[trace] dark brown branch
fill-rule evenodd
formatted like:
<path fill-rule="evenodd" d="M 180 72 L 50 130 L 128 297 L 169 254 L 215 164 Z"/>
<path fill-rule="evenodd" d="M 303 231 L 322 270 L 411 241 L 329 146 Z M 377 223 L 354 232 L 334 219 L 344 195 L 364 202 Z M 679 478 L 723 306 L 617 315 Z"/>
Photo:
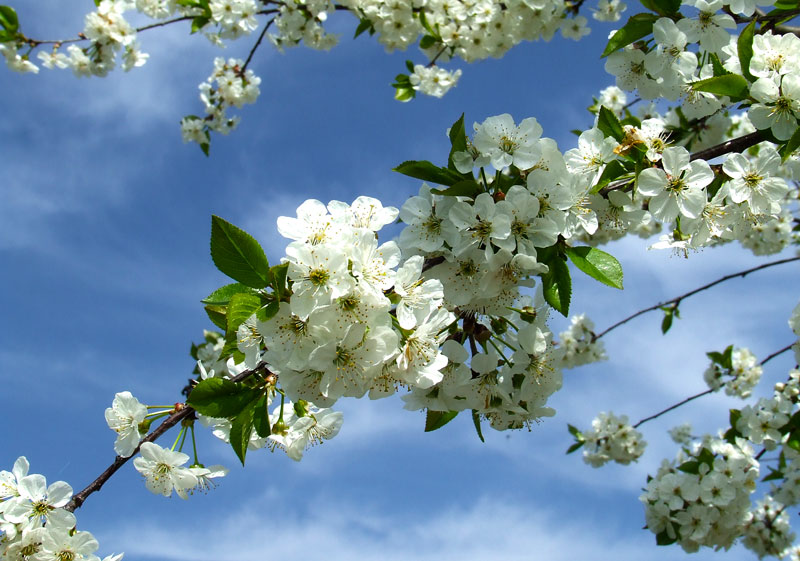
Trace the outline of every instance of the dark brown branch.
<path fill-rule="evenodd" d="M 242 67 L 240 71 L 241 76 L 242 74 L 243 76 L 254 55 L 256 51 L 260 45 L 267 31 L 274 21 L 274 17 L 273 19 L 269 20 L 260 34 L 256 42 L 250 51 L 247 58 Z"/>
<path fill-rule="evenodd" d="M 634 423 L 633 428 L 637 428 L 644 423 L 659 417 L 664 414 L 681 406 L 693 400 L 698 398 L 709 394 L 715 392 L 711 388 L 702 392 L 689 397 L 655 414 L 640 420 L 635 425 Z"/>
<path fill-rule="evenodd" d="M 716 390 L 709 389 L 689 397 L 655 414 L 645 418 L 633 425 L 633 428 L 637 428 L 641 425 L 683 405 L 698 398 L 714 392 Z M 760 364 L 762 366 L 777 356 L 791 349 L 793 344 L 790 344 L 785 347 L 771 354 L 761 361 Z"/>
<path fill-rule="evenodd" d="M 794 344 L 793 342 L 785 347 L 771 354 L 761 361 L 760 364 L 762 366 L 774 358 L 784 353 L 791 349 Z"/>
<path fill-rule="evenodd" d="M 139 452 L 142 443 L 155 441 L 171 428 L 192 415 L 196 411 L 191 407 L 185 404 L 176 404 L 176 411 L 167 417 L 157 428 L 142 439 L 137 447 L 129 457 L 117 456 L 109 467 L 84 489 L 74 495 L 64 508 L 68 511 L 72 512 L 81 507 L 88 496 L 100 490 L 107 480 L 126 463 Z M 251 376 L 258 371 L 267 372 L 265 364 L 261 363 L 251 370 L 246 370 L 230 380 L 237 383 Z"/>
<path fill-rule="evenodd" d="M 690 160 L 696 160 L 698 159 L 709 160 L 722 155 L 733 152 L 741 152 L 765 140 L 765 139 L 759 130 L 741 137 L 733 139 L 697 152 L 690 156 Z"/>
<path fill-rule="evenodd" d="M 635 318 L 648 312 L 660 309 L 667 306 L 677 307 L 683 300 L 728 280 L 739 277 L 744 277 L 749 274 L 760 270 L 779 265 L 800 260 L 800 257 L 792 257 L 771 262 L 742 271 L 724 276 L 712 282 L 672 299 L 638 311 L 611 326 L 593 337 L 593 341 L 597 340 L 611 331 Z"/>

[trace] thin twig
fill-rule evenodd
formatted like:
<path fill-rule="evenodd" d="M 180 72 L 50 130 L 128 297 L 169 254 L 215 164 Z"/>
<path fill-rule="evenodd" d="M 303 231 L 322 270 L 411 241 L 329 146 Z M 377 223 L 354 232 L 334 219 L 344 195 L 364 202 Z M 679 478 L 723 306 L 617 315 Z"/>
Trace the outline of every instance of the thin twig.
<path fill-rule="evenodd" d="M 638 311 L 611 326 L 593 337 L 593 342 L 620 326 L 645 313 L 659 309 L 666 306 L 671 306 L 676 307 L 684 300 L 696 294 L 728 280 L 739 277 L 744 277 L 751 273 L 774 266 L 800 260 L 800 257 L 793 257 L 771 262 L 736 273 L 727 275 L 682 295 L 666 301 Z"/>
<path fill-rule="evenodd" d="M 771 354 L 761 361 L 760 364 L 762 366 L 774 358 L 787 351 L 791 349 L 794 344 L 793 342 L 785 347 Z"/>
<path fill-rule="evenodd" d="M 71 500 L 65 505 L 64 509 L 71 512 L 81 507 L 88 496 L 100 490 L 107 480 L 126 463 L 138 453 L 142 443 L 155 441 L 171 428 L 194 413 L 195 409 L 185 404 L 176 404 L 176 411 L 167 417 L 157 428 L 142 439 L 137 447 L 129 457 L 117 456 L 110 466 L 85 488 L 72 496 Z M 260 363 L 254 369 L 244 371 L 230 380 L 234 382 L 242 381 L 259 371 L 267 371 L 264 363 Z"/>
<path fill-rule="evenodd" d="M 255 52 L 260 45 L 267 31 L 276 18 L 272 18 L 274 19 L 269 20 L 260 34 L 256 42 L 250 51 L 247 58 L 240 71 L 241 75 L 243 75 L 247 68 L 253 57 Z"/>
<path fill-rule="evenodd" d="M 641 425 L 662 415 L 700 397 L 713 393 L 716 390 L 709 389 L 687 398 L 655 414 L 645 418 L 633 425 L 633 428 L 637 428 Z M 791 349 L 793 344 L 791 344 L 771 354 L 761 361 L 760 363 L 761 367 L 775 357 Z"/>
<path fill-rule="evenodd" d="M 711 388 L 702 392 L 689 397 L 655 414 L 645 418 L 639 421 L 633 425 L 633 428 L 637 428 L 644 423 L 659 417 L 664 414 L 685 404 L 693 400 L 698 398 L 709 394 L 715 392 Z"/>

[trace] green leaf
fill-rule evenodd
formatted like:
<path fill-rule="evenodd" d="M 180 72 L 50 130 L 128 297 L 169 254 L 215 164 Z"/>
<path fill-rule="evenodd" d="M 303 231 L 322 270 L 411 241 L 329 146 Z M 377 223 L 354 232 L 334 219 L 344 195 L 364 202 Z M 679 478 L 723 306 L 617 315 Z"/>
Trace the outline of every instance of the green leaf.
<path fill-rule="evenodd" d="M 473 179 L 466 179 L 468 180 L 463 180 L 445 189 L 431 189 L 431 192 L 438 195 L 451 196 L 466 196 L 474 199 L 481 191 L 481 186 Z"/>
<path fill-rule="evenodd" d="M 370 35 L 373 35 L 375 31 L 373 23 L 370 19 L 366 18 L 361 18 L 357 27 L 354 35 L 354 39 L 366 31 L 369 31 Z"/>
<path fill-rule="evenodd" d="M 16 33 L 19 27 L 19 23 L 17 14 L 14 9 L 9 6 L 0 5 L 0 25 L 10 33 Z"/>
<path fill-rule="evenodd" d="M 243 465 L 245 464 L 245 458 L 252 433 L 254 425 L 254 412 L 256 401 L 251 401 L 235 418 L 231 420 L 231 427 L 229 435 L 230 439 L 230 444 Z"/>
<path fill-rule="evenodd" d="M 280 307 L 280 303 L 276 300 L 272 300 L 265 306 L 257 310 L 256 314 L 259 321 L 265 322 L 274 317 L 278 312 Z"/>
<path fill-rule="evenodd" d="M 213 324 L 221 329 L 226 330 L 227 326 L 227 322 L 226 309 L 224 306 L 211 306 L 209 305 L 204 307 L 205 310 L 209 318 Z"/>
<path fill-rule="evenodd" d="M 592 188 L 590 192 L 593 194 L 597 193 L 610 182 L 617 179 L 621 176 L 628 172 L 619 160 L 613 160 L 607 164 L 597 182 Z"/>
<path fill-rule="evenodd" d="M 453 160 L 454 153 L 467 151 L 467 139 L 464 121 L 464 113 L 462 113 L 461 117 L 452 125 L 449 131 L 449 137 L 451 144 L 451 149 L 448 158 L 448 168 L 455 171 L 456 169 Z"/>
<path fill-rule="evenodd" d="M 457 416 L 458 411 L 449 411 L 445 412 L 439 411 L 434 411 L 429 409 L 426 415 L 425 432 L 429 432 L 434 431 L 444 426 Z"/>
<path fill-rule="evenodd" d="M 239 293 L 254 293 L 253 289 L 240 283 L 231 283 L 219 288 L 200 302 L 209 305 L 224 306 L 228 304 L 232 296 Z"/>
<path fill-rule="evenodd" d="M 755 81 L 756 77 L 751 74 L 750 69 L 750 63 L 753 56 L 753 43 L 756 21 L 755 17 L 745 28 L 741 33 L 737 41 L 737 47 L 741 70 L 745 78 L 751 82 Z"/>
<path fill-rule="evenodd" d="M 567 450 L 565 454 L 570 454 L 574 452 L 580 448 L 585 444 L 585 441 L 579 441 L 574 443 L 567 449 Z"/>
<path fill-rule="evenodd" d="M 699 470 L 700 462 L 692 460 L 693 461 L 688 461 L 681 464 L 677 469 L 683 472 L 691 474 L 698 474 Z"/>
<path fill-rule="evenodd" d="M 428 181 L 442 185 L 451 186 L 464 180 L 464 177 L 459 173 L 450 169 L 436 166 L 428 161 L 405 161 L 392 170 L 408 176 L 425 181 Z"/>
<path fill-rule="evenodd" d="M 620 264 L 616 258 L 609 254 L 599 249 L 587 246 L 569 247 L 566 250 L 566 255 L 578 269 L 598 281 L 608 286 L 619 289 L 623 289 L 623 272 Z"/>
<path fill-rule="evenodd" d="M 193 34 L 198 32 L 210 22 L 211 18 L 205 15 L 201 15 L 203 16 L 198 16 L 193 18 L 191 24 L 191 33 Z"/>
<path fill-rule="evenodd" d="M 767 466 L 770 471 L 771 472 L 760 481 L 764 482 L 783 479 L 785 477 L 782 471 L 773 469 L 775 468 Z"/>
<path fill-rule="evenodd" d="M 710 467 L 713 467 L 714 460 L 716 455 L 707 448 L 702 448 L 700 452 L 697 457 L 697 458 L 700 463 L 704 463 Z"/>
<path fill-rule="evenodd" d="M 656 541 L 657 545 L 661 546 L 665 546 L 673 544 L 677 541 L 677 537 L 670 537 L 667 530 L 662 530 L 660 533 L 656 534 Z"/>
<path fill-rule="evenodd" d="M 584 437 L 581 431 L 576 427 L 570 424 L 568 424 L 568 430 L 576 439 L 577 440 L 584 440 Z"/>
<path fill-rule="evenodd" d="M 663 307 L 661 308 L 665 315 L 663 319 L 661 324 L 661 328 L 662 334 L 666 334 L 670 329 L 672 325 L 674 317 L 673 308 L 669 307 Z"/>
<path fill-rule="evenodd" d="M 477 434 L 481 442 L 485 443 L 485 441 L 482 432 L 481 425 L 480 416 L 477 410 L 473 409 L 472 414 L 473 423 Z M 427 418 L 426 421 L 427 424 Z"/>
<path fill-rule="evenodd" d="M 235 335 L 240 325 L 261 308 L 261 300 L 257 295 L 245 293 L 239 293 L 232 296 L 227 309 L 227 320 L 226 333 Z"/>
<path fill-rule="evenodd" d="M 414 67 L 414 63 L 410 60 L 406 60 L 405 63 L 406 67 L 410 73 L 414 73 L 415 69 Z"/>
<path fill-rule="evenodd" d="M 255 288 L 264 288 L 268 283 L 269 265 L 263 250 L 257 241 L 249 234 L 221 218 L 217 216 L 212 216 L 212 226 L 210 247 L 213 261 L 219 270 L 228 276 L 245 285 Z"/>
<path fill-rule="evenodd" d="M 731 427 L 735 428 L 741 416 L 741 411 L 737 409 L 729 409 L 729 423 Z"/>
<path fill-rule="evenodd" d="M 257 391 L 223 378 L 208 378 L 200 381 L 192 390 L 187 401 L 188 404 L 201 414 L 216 418 L 228 418 L 238 415 L 258 395 Z"/>
<path fill-rule="evenodd" d="M 681 0 L 644 0 L 640 3 L 646 8 L 663 16 L 677 14 L 681 4 Z"/>
<path fill-rule="evenodd" d="M 556 254 L 554 258 L 545 263 L 549 266 L 549 271 L 542 276 L 543 292 L 546 301 L 550 305 L 564 316 L 568 317 L 571 294 L 571 280 L 568 266 L 560 254 Z"/>
<path fill-rule="evenodd" d="M 732 74 L 731 72 L 724 68 L 719 58 L 715 53 L 711 53 L 709 57 L 712 64 L 713 76 L 718 76 Z"/>
<path fill-rule="evenodd" d="M 419 42 L 419 48 L 423 50 L 433 47 L 438 41 L 437 38 L 430 35 L 424 35 Z"/>
<path fill-rule="evenodd" d="M 620 142 L 626 137 L 622 126 L 614 113 L 603 106 L 601 106 L 598 116 L 597 128 L 603 132 L 605 136 L 609 136 Z"/>
<path fill-rule="evenodd" d="M 603 58 L 652 33 L 653 26 L 658 17 L 652 14 L 641 13 L 630 17 L 625 25 L 614 33 L 614 34 L 609 40 L 601 56 Z"/>
<path fill-rule="evenodd" d="M 290 292 L 287 286 L 287 280 L 289 264 L 287 262 L 282 264 L 271 267 L 269 271 L 270 280 L 269 284 L 273 289 L 275 296 L 278 301 L 284 300 L 290 293 Z"/>
<path fill-rule="evenodd" d="M 404 102 L 409 101 L 415 97 L 416 93 L 414 89 L 410 87 L 396 87 L 395 98 L 398 101 Z"/>
<path fill-rule="evenodd" d="M 728 75 L 717 76 L 695 82 L 691 84 L 693 90 L 707 92 L 719 96 L 729 96 L 732 101 L 739 101 L 747 97 L 749 90 L 749 84 L 745 78 L 737 74 L 726 74 Z"/>
<path fill-rule="evenodd" d="M 779 152 L 782 158 L 782 161 L 785 162 L 800 146 L 800 128 L 798 128 L 787 142 L 781 146 Z"/>
<path fill-rule="evenodd" d="M 209 156 L 210 144 L 207 142 L 203 143 L 200 143 L 199 146 L 201 150 L 207 158 Z"/>
<path fill-rule="evenodd" d="M 254 427 L 259 437 L 266 438 L 271 434 L 271 431 L 269 419 L 268 402 L 267 395 L 265 394 L 259 398 L 254 407 L 253 422 Z"/>

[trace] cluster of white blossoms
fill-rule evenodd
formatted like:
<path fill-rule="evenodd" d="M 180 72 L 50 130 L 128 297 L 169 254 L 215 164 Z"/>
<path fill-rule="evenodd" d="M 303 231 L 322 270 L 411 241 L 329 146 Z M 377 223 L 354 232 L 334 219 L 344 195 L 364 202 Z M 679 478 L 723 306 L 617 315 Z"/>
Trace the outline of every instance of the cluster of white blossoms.
<path fill-rule="evenodd" d="M 461 75 L 461 70 L 449 71 L 434 65 L 434 66 L 415 65 L 413 73 L 409 76 L 409 80 L 414 90 L 435 97 L 442 97 L 456 84 Z"/>
<path fill-rule="evenodd" d="M 100 546 L 90 532 L 76 530 L 76 516 L 64 508 L 72 497 L 73 491 L 70 485 L 62 481 L 47 485 L 46 478 L 40 474 L 29 473 L 29 463 L 25 457 L 19 457 L 14 464 L 12 471 L 0 471 L 0 559 L 11 561 L 101 561 L 94 553 Z M 102 561 L 117 561 L 123 557 L 119 554 L 105 557 Z"/>
<path fill-rule="evenodd" d="M 201 99 L 205 106 L 206 117 L 190 116 L 186 117 L 180 122 L 184 142 L 194 141 L 206 149 L 210 141 L 209 130 L 227 134 L 239 124 L 239 117 L 228 117 L 227 109 L 231 107 L 241 108 L 243 105 L 255 103 L 260 93 L 259 86 L 262 80 L 249 69 L 244 69 L 244 61 L 237 59 L 227 59 L 217 57 L 214 61 L 214 70 L 207 80 L 199 86 Z"/>
<path fill-rule="evenodd" d="M 726 395 L 734 396 L 744 399 L 750 396 L 753 389 L 758 383 L 761 378 L 763 369 L 755 356 L 746 348 L 737 348 L 730 351 L 730 365 L 724 365 L 714 361 L 704 373 L 704 380 L 711 390 L 717 391 L 724 386 Z"/>
<path fill-rule="evenodd" d="M 610 412 L 608 413 L 600 413 L 592 422 L 592 429 L 583 433 L 584 446 L 583 459 L 586 463 L 596 468 L 612 461 L 625 465 L 637 460 L 644 452 L 646 445 L 642 434 L 630 425 L 627 416 L 617 416 Z"/>
<path fill-rule="evenodd" d="M 795 537 L 790 526 L 788 509 L 800 503 L 800 454 L 797 450 L 797 439 L 800 433 L 793 418 L 797 414 L 800 395 L 800 370 L 790 370 L 787 382 L 775 384 L 772 398 L 761 398 L 756 405 L 731 412 L 732 425 L 722 438 L 714 438 L 707 435 L 699 442 L 691 443 L 689 425 L 675 432 L 676 441 L 681 443 L 682 449 L 675 461 L 663 463 L 656 476 L 648 481 L 646 492 L 640 497 L 645 506 L 648 529 L 659 535 L 659 543 L 677 542 L 688 552 L 696 551 L 701 546 L 727 549 L 738 539 L 761 558 L 768 555 L 783 558 L 800 553 L 793 545 Z M 770 481 L 769 488 L 754 506 L 748 496 L 756 491 L 756 482 L 760 470 L 759 459 L 768 451 L 780 451 L 777 463 L 763 481 Z"/>
<path fill-rule="evenodd" d="M 750 494 L 756 489 L 756 480 L 759 474 L 759 466 L 749 445 L 743 441 L 732 444 L 723 440 L 706 436 L 693 450 L 684 449 L 673 462 L 664 461 L 655 476 L 649 480 L 645 492 L 640 498 L 644 505 L 647 528 L 659 536 L 659 543 L 678 543 L 686 552 L 695 552 L 702 546 L 727 549 L 743 534 L 743 530 L 751 515 Z"/>
<path fill-rule="evenodd" d="M 228 469 L 218 465 L 208 468 L 196 462 L 188 467 L 183 467 L 189 460 L 189 456 L 181 452 L 165 449 L 152 442 L 141 442 L 142 438 L 147 435 L 152 418 L 158 418 L 169 414 L 170 410 L 147 414 L 148 407 L 142 404 L 128 391 L 116 393 L 111 407 L 106 409 L 105 416 L 108 427 L 118 434 L 114 446 L 115 451 L 120 457 L 128 458 L 138 450 L 142 454 L 134 459 L 134 466 L 145 478 L 146 487 L 155 494 L 170 496 L 173 490 L 183 499 L 196 490 L 204 490 L 214 485 L 212 479 L 227 475 Z"/>

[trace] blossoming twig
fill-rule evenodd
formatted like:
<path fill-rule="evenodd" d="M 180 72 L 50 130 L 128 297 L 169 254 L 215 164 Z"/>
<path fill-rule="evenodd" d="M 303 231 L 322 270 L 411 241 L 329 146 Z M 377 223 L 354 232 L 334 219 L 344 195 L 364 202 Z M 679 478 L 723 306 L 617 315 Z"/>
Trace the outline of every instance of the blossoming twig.
<path fill-rule="evenodd" d="M 728 280 L 739 277 L 744 277 L 751 273 L 774 266 L 800 260 L 800 257 L 792 257 L 767 263 L 736 273 L 724 276 L 712 282 L 672 299 L 638 311 L 611 326 L 593 337 L 593 342 L 615 329 L 637 317 L 651 311 L 657 310 L 667 306 L 676 307 L 685 299 L 696 294 Z"/>

